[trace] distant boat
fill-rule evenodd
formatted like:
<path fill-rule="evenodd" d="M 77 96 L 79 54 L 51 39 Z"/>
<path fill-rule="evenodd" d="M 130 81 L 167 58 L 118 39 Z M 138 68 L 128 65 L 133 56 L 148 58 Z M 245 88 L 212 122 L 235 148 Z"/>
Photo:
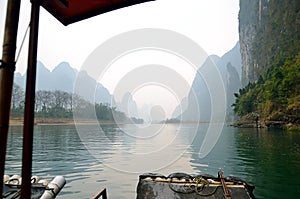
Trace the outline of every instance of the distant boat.
<path fill-rule="evenodd" d="M 137 188 L 137 199 L 146 199 L 144 198 L 155 199 L 171 198 L 184 199 L 201 198 L 210 199 L 236 199 L 234 198 L 243 199 L 254 199 L 255 197 L 253 194 L 254 186 L 249 185 L 248 183 L 238 178 L 234 177 L 223 177 L 222 171 L 218 171 L 218 178 L 210 175 L 200 175 L 194 176 L 183 173 L 175 173 L 171 174 L 167 177 L 159 174 L 155 174 L 151 173 L 145 174 L 139 176 L 139 182 Z"/>

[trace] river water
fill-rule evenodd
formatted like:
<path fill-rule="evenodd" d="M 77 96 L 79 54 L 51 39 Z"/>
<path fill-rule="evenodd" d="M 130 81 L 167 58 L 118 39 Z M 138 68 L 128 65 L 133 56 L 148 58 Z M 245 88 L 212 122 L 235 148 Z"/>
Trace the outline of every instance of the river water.
<path fill-rule="evenodd" d="M 165 175 L 175 172 L 183 172 L 191 174 L 209 174 L 217 176 L 218 169 L 222 169 L 225 176 L 232 175 L 243 179 L 256 187 L 254 193 L 257 198 L 296 198 L 300 196 L 300 133 L 277 130 L 255 129 L 241 129 L 225 126 L 218 140 L 212 141 L 203 139 L 207 134 L 208 124 L 197 125 L 193 124 L 168 124 L 146 127 L 137 127 L 133 125 L 104 125 L 100 127 L 96 125 L 69 125 L 48 125 L 35 127 L 33 161 L 33 174 L 50 180 L 57 175 L 63 175 L 68 182 L 57 198 L 88 198 L 102 188 L 107 188 L 109 198 L 135 198 L 136 189 L 139 174 L 146 172 L 156 172 Z M 22 127 L 12 126 L 9 133 L 6 166 L 6 174 L 21 174 L 22 136 Z M 208 149 L 212 148 L 209 154 L 204 157 L 200 156 L 199 152 L 205 141 Z"/>

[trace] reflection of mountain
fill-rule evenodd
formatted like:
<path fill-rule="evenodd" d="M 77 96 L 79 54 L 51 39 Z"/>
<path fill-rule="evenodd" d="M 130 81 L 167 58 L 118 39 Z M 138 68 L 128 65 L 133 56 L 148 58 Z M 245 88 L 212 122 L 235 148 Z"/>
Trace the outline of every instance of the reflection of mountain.
<path fill-rule="evenodd" d="M 300 194 L 299 184 L 300 172 L 299 174 L 300 150 L 300 133 L 287 133 L 278 129 L 260 129 L 254 133 L 252 128 L 237 128 L 233 139 L 235 143 L 237 154 L 236 152 L 235 159 L 240 160 L 239 166 L 235 168 L 235 171 L 241 171 L 242 176 L 245 179 L 249 178 L 249 182 L 255 185 L 256 194 L 257 198 L 293 198 Z M 266 184 L 271 185 L 266 188 Z M 258 178 L 257 176 L 262 176 Z"/>
<path fill-rule="evenodd" d="M 212 92 L 220 93 L 220 99 L 218 100 L 227 100 L 227 108 L 229 108 L 227 112 L 227 117 L 229 114 L 231 109 L 231 105 L 233 101 L 233 94 L 238 91 L 240 87 L 241 67 L 241 57 L 239 51 L 240 47 L 238 42 L 235 47 L 227 53 L 220 58 L 214 55 L 209 57 L 199 69 L 196 75 L 191 88 L 187 101 L 182 101 L 173 114 L 173 116 L 176 116 L 183 121 L 210 121 L 212 105 L 212 97 L 217 95 L 212 95 Z M 218 82 L 216 81 L 222 81 L 224 91 L 220 91 L 212 90 Z M 178 110 L 180 110 L 180 105 L 184 112 L 180 115 L 178 115 Z M 221 93 L 225 91 L 225 98 Z M 222 115 L 221 111 L 219 114 Z"/>
<path fill-rule="evenodd" d="M 232 160 L 236 157 L 235 141 L 234 132 L 238 130 L 230 127 L 225 127 L 223 128 L 217 143 L 214 146 L 212 140 L 206 139 L 205 141 L 204 137 L 211 133 L 216 133 L 208 131 L 209 125 L 207 124 L 201 124 L 197 128 L 195 125 L 194 129 L 198 129 L 197 130 L 190 146 L 190 152 L 191 156 L 190 163 L 193 168 L 198 172 L 204 174 L 202 173 L 207 173 L 213 175 L 215 175 L 220 168 L 222 168 L 223 172 L 231 175 L 236 168 L 236 162 Z M 204 146 L 213 148 L 208 155 L 200 159 L 200 149 Z M 192 128 L 186 129 L 190 131 L 196 131 Z M 217 123 L 212 125 L 218 125 Z"/>
<path fill-rule="evenodd" d="M 95 101 L 98 103 L 109 103 L 113 102 L 113 97 L 108 90 L 95 80 L 86 73 L 84 72 L 79 72 L 75 69 L 70 66 L 67 62 L 63 62 L 58 65 L 53 71 L 49 71 L 43 64 L 42 62 L 38 61 L 37 64 L 37 81 L 36 90 L 51 90 L 49 91 L 59 90 L 69 92 L 73 92 L 74 84 L 78 77 L 78 74 L 80 74 L 80 78 L 84 78 L 85 85 L 82 86 L 86 89 L 96 87 L 95 92 L 95 97 Z M 24 89 L 25 85 L 26 75 L 22 75 L 19 73 L 15 73 L 14 81 Z M 91 101 L 93 99 L 87 99 Z"/>

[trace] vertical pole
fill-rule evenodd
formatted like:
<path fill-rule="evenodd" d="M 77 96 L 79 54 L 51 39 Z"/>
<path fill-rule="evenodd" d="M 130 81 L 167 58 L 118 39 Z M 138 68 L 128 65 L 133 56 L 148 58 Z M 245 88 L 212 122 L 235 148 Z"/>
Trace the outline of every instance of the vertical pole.
<path fill-rule="evenodd" d="M 0 66 L 0 194 L 1 194 L 0 198 L 2 198 L 3 188 L 3 178 L 5 167 L 6 147 L 7 143 L 7 139 L 9 124 L 10 108 L 12 93 L 14 72 L 15 68 L 15 63 L 16 43 L 18 26 L 20 7 L 20 0 L 7 0 L 7 8 L 4 37 L 3 44 L 2 60 Z"/>
<path fill-rule="evenodd" d="M 36 75 L 37 52 L 38 42 L 38 36 L 39 16 L 40 4 L 39 0 L 31 0 L 31 14 L 30 29 L 29 44 L 28 59 L 27 78 L 26 82 L 25 105 L 24 115 L 23 144 L 22 172 L 22 178 L 21 199 L 31 199 L 31 183 L 32 163 L 33 141 L 34 116 L 35 93 Z"/>

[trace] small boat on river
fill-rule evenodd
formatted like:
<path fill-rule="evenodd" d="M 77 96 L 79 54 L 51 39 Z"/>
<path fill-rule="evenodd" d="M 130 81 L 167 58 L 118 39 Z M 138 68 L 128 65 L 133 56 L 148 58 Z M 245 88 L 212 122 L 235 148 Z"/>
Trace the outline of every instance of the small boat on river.
<path fill-rule="evenodd" d="M 255 197 L 253 194 L 254 186 L 249 185 L 248 183 L 238 178 L 234 177 L 224 177 L 222 171 L 218 171 L 218 178 L 210 175 L 197 175 L 195 176 L 183 173 L 174 173 L 167 176 L 162 176 L 164 175 L 150 173 L 141 175 L 139 177 L 139 182 L 137 188 L 137 199 L 161 199 L 165 198 L 188 199 L 198 198 L 213 199 L 236 199 L 234 198 L 243 199 L 254 199 Z"/>

